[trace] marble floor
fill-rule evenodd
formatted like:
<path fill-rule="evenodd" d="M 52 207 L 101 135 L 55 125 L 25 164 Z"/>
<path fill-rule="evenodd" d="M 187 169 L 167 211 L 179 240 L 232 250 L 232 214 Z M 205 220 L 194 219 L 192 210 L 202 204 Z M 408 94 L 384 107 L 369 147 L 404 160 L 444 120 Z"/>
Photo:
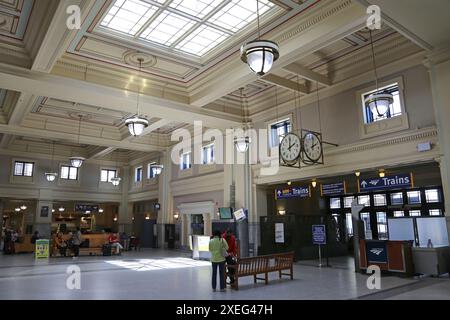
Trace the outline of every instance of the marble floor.
<path fill-rule="evenodd" d="M 8 255 L 0 254 L 0 299 L 117 299 L 202 300 L 247 300 L 251 299 L 262 300 L 271 299 L 290 300 L 375 299 L 450 299 L 450 282 L 448 277 L 438 278 L 403 278 L 395 276 L 382 276 L 381 290 L 369 290 L 366 285 L 368 275 L 353 272 L 353 260 L 347 257 L 331 259 L 328 264 L 332 267 L 321 268 L 317 267 L 317 261 L 301 261 L 294 264 L 294 280 L 284 279 L 280 280 L 277 273 L 271 273 L 268 286 L 262 283 L 254 284 L 251 276 L 240 279 L 240 290 L 236 291 L 229 289 L 225 292 L 212 292 L 210 285 L 211 268 L 209 262 L 190 259 L 189 253 L 156 249 L 144 249 L 137 252 L 125 252 L 122 256 L 104 257 L 81 257 L 75 260 L 68 258 L 52 258 L 48 261 L 35 261 L 32 254 Z M 80 268 L 81 274 L 81 289 L 73 290 L 67 289 L 68 268 L 74 265 Z"/>

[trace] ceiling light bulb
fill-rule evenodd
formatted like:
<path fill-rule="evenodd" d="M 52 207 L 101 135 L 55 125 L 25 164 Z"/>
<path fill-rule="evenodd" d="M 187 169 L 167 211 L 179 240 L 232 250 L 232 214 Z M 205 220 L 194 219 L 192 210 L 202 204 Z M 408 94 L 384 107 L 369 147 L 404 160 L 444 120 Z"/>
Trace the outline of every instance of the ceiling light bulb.
<path fill-rule="evenodd" d="M 235 145 L 238 152 L 243 153 L 244 153 L 248 150 L 250 142 L 250 138 L 247 136 L 243 137 L 236 137 L 234 140 Z"/>
<path fill-rule="evenodd" d="M 254 40 L 256 41 L 251 41 L 245 44 L 241 47 L 241 60 L 247 64 L 253 72 L 261 76 L 265 74 L 270 71 L 274 62 L 279 58 L 279 49 L 278 45 L 274 42 L 266 40 Z"/>
<path fill-rule="evenodd" d="M 65 208 L 61 206 L 58 210 L 60 211 L 58 212 L 62 212 L 65 211 Z"/>
<path fill-rule="evenodd" d="M 53 172 L 49 172 L 51 173 L 46 173 L 44 174 L 46 178 L 47 181 L 52 182 L 55 180 L 58 174 Z"/>
<path fill-rule="evenodd" d="M 52 209 L 52 213 L 56 212 L 55 211 L 55 209 Z"/>
<path fill-rule="evenodd" d="M 72 167 L 80 168 L 82 165 L 85 159 L 86 158 L 75 156 L 77 157 L 72 157 L 68 160 L 70 160 L 70 163 Z"/>
<path fill-rule="evenodd" d="M 117 216 L 116 218 L 115 216 L 113 220 L 116 222 L 118 220 Z"/>
<path fill-rule="evenodd" d="M 360 176 L 360 172 L 358 171 L 356 171 L 355 174 L 358 178 Z"/>
<path fill-rule="evenodd" d="M 90 214 L 92 212 L 90 210 L 86 210 L 85 213 L 86 214 Z"/>
<path fill-rule="evenodd" d="M 287 185 L 289 186 L 293 183 L 290 181 L 291 180 L 287 181 Z"/>
<path fill-rule="evenodd" d="M 27 208 L 27 206 L 25 205 L 23 205 L 19 208 L 22 210 L 26 210 Z"/>
<path fill-rule="evenodd" d="M 101 208 L 97 211 L 99 211 L 99 213 L 103 213 L 104 211 L 105 210 Z"/>
<path fill-rule="evenodd" d="M 384 178 L 385 177 L 385 173 L 384 170 L 380 170 L 379 172 L 379 176 L 380 178 Z"/>
<path fill-rule="evenodd" d="M 312 187 L 315 188 L 317 184 L 317 183 L 314 179 L 311 183 Z"/>
<path fill-rule="evenodd" d="M 131 135 L 136 137 L 141 135 L 146 127 L 148 127 L 149 123 L 147 119 L 140 117 L 136 116 L 125 120 L 125 124 L 128 128 Z"/>
<path fill-rule="evenodd" d="M 16 212 L 20 212 L 22 210 L 18 207 L 16 208 L 15 209 Z"/>
<path fill-rule="evenodd" d="M 284 210 L 280 210 L 278 211 L 279 215 L 285 215 L 286 211 Z"/>

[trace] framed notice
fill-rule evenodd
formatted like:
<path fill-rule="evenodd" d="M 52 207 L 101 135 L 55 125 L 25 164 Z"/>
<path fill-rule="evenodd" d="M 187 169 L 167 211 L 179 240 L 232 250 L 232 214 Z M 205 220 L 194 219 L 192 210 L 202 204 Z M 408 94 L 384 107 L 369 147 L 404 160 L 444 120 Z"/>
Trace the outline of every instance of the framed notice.
<path fill-rule="evenodd" d="M 40 217 L 48 217 L 49 211 L 49 206 L 42 206 L 41 209 L 40 213 Z"/>
<path fill-rule="evenodd" d="M 285 242 L 284 237 L 284 223 L 275 223 L 275 243 L 283 243 Z"/>

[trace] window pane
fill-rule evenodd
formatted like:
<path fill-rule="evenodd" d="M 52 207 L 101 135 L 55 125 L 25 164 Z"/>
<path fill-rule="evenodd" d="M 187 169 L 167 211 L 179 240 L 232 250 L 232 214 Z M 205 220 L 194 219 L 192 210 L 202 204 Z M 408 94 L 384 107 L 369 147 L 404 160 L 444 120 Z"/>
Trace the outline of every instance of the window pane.
<path fill-rule="evenodd" d="M 291 131 L 291 125 L 289 120 L 284 120 L 279 122 L 278 122 L 270 126 L 271 131 L 270 140 L 270 146 L 273 147 L 277 147 L 285 135 Z"/>
<path fill-rule="evenodd" d="M 421 200 L 420 191 L 409 191 L 407 192 L 408 202 L 410 204 L 420 204 L 421 202 Z"/>
<path fill-rule="evenodd" d="M 404 211 L 394 211 L 393 214 L 394 217 L 404 217 Z"/>
<path fill-rule="evenodd" d="M 393 98 L 393 103 L 389 107 L 385 114 L 380 114 L 378 109 L 375 108 L 372 110 L 363 103 L 363 108 L 365 109 L 366 117 L 366 123 L 370 123 L 390 118 L 401 115 L 401 104 L 399 92 L 399 87 L 397 83 L 396 83 L 383 88 L 382 88 L 377 91 L 371 91 L 363 94 L 362 99 L 363 101 L 367 98 L 372 94 L 377 93 L 384 94 L 388 93 L 392 94 Z"/>
<path fill-rule="evenodd" d="M 24 163 L 22 162 L 15 162 L 15 166 L 14 175 L 21 176 L 23 175 L 23 171 Z"/>
<path fill-rule="evenodd" d="M 135 173 L 135 180 L 136 182 L 140 182 L 142 178 L 142 167 L 138 167 L 140 168 L 136 168 Z"/>
<path fill-rule="evenodd" d="M 385 206 L 386 204 L 386 195 L 384 194 L 375 194 L 374 197 L 374 205 L 377 206 Z"/>
<path fill-rule="evenodd" d="M 101 181 L 103 182 L 107 182 L 108 180 L 108 171 L 106 170 L 101 170 Z"/>
<path fill-rule="evenodd" d="M 70 167 L 69 172 L 69 179 L 72 180 L 77 180 L 77 178 L 78 168 L 74 167 Z"/>
<path fill-rule="evenodd" d="M 400 191 L 400 193 L 392 193 L 391 196 L 391 203 L 392 205 L 396 205 L 403 204 L 403 195 Z"/>
<path fill-rule="evenodd" d="M 61 179 L 68 179 L 69 175 L 69 167 L 67 166 L 62 166 L 61 169 Z"/>
<path fill-rule="evenodd" d="M 330 209 L 340 209 L 341 205 L 341 199 L 339 198 L 330 198 Z"/>
<path fill-rule="evenodd" d="M 432 216 L 441 216 L 442 214 L 440 209 L 432 209 L 430 210 L 429 211 L 429 215 Z"/>
<path fill-rule="evenodd" d="M 365 233 L 368 234 L 372 234 L 370 220 L 370 214 L 368 213 L 360 213 L 361 220 L 364 222 Z"/>
<path fill-rule="evenodd" d="M 115 177 L 116 175 L 116 171 L 114 170 L 109 170 L 108 173 L 108 180 L 106 181 L 111 182 L 111 179 Z"/>
<path fill-rule="evenodd" d="M 345 197 L 344 200 L 344 208 L 351 208 L 351 205 L 354 199 L 354 197 Z"/>
<path fill-rule="evenodd" d="M 370 196 L 368 195 L 364 195 L 362 196 L 358 196 L 358 204 L 361 204 L 365 206 L 370 206 Z"/>
<path fill-rule="evenodd" d="M 386 213 L 384 212 L 377 212 L 377 223 L 378 235 L 378 239 L 383 240 L 388 239 L 387 228 L 387 222 Z"/>
<path fill-rule="evenodd" d="M 429 203 L 433 203 L 438 202 L 440 201 L 439 192 L 439 190 L 437 189 L 428 189 L 430 190 L 425 190 L 426 201 Z"/>
<path fill-rule="evenodd" d="M 32 176 L 33 174 L 33 163 L 25 163 L 24 168 L 24 174 L 22 175 L 27 176 Z"/>
<path fill-rule="evenodd" d="M 352 219 L 352 215 L 351 213 L 347 213 L 346 216 L 346 226 L 347 234 L 349 237 L 353 235 L 353 228 Z"/>
<path fill-rule="evenodd" d="M 409 216 L 415 217 L 420 216 L 421 216 L 421 211 L 419 210 L 410 210 L 409 212 Z"/>

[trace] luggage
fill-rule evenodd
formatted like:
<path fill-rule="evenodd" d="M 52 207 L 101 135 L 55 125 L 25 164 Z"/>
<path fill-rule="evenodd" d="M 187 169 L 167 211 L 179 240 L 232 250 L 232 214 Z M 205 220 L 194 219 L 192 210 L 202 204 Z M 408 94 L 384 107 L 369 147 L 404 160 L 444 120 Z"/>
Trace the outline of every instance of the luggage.
<path fill-rule="evenodd" d="M 109 244 L 105 244 L 102 246 L 102 250 L 103 256 L 111 256 L 112 254 L 112 246 Z"/>

